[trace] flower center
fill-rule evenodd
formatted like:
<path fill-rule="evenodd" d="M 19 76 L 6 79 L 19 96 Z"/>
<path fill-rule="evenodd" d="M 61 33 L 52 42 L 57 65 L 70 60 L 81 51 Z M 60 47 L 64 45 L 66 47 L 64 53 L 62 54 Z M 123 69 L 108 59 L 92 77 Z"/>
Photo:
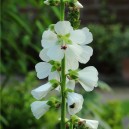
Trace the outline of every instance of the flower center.
<path fill-rule="evenodd" d="M 70 35 L 71 34 L 66 34 L 68 35 L 58 35 L 58 44 L 62 45 L 67 44 L 72 44 L 72 41 L 69 39 Z"/>
<path fill-rule="evenodd" d="M 75 107 L 75 103 L 74 103 L 68 107 L 73 108 Z"/>
<path fill-rule="evenodd" d="M 61 48 L 62 49 L 66 50 L 68 48 L 66 47 L 68 46 L 65 45 L 61 46 Z"/>

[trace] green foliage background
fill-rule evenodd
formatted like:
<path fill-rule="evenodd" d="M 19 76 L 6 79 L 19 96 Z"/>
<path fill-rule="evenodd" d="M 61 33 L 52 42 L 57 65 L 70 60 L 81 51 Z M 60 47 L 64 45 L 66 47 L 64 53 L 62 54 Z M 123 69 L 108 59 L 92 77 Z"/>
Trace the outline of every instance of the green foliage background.
<path fill-rule="evenodd" d="M 19 0 L 20 1 L 15 0 L 13 1 L 7 0 L 5 1 L 3 0 L 1 4 L 2 4 L 2 15 L 1 19 L 2 31 L 1 38 L 2 42 L 1 46 L 2 54 L 2 61 L 0 66 L 2 73 L 6 74 L 8 76 L 12 74 L 17 73 L 23 74 L 27 73 L 28 69 L 34 69 L 33 67 L 34 65 L 37 61 L 38 54 L 41 49 L 40 40 L 41 42 L 42 33 L 50 24 L 59 18 L 59 13 L 58 8 L 54 8 L 54 7 L 49 9 L 40 2 L 32 0 L 25 1 Z M 49 14 L 53 14 L 51 16 L 47 15 Z"/>

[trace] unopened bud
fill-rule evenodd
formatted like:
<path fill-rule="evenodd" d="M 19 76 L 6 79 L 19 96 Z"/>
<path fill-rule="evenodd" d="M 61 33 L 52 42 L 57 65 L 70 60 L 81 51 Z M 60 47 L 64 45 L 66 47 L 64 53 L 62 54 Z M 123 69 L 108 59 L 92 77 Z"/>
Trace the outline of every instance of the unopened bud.
<path fill-rule="evenodd" d="M 50 5 L 49 0 L 45 0 L 44 3 L 44 4 L 49 5 Z"/>
<path fill-rule="evenodd" d="M 83 5 L 78 1 L 74 3 L 75 7 L 78 8 L 83 8 Z"/>

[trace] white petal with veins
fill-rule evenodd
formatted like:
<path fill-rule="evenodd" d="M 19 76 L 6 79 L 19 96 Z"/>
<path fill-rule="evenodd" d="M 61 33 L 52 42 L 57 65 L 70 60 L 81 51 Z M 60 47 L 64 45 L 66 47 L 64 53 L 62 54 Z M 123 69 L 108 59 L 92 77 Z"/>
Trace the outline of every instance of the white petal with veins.
<path fill-rule="evenodd" d="M 95 88 L 93 87 L 97 87 L 98 77 L 98 72 L 96 68 L 92 66 L 88 66 L 90 67 L 87 67 L 78 72 L 78 75 L 79 79 L 78 79 L 83 88 L 87 91 L 91 91 Z"/>
<path fill-rule="evenodd" d="M 85 33 L 81 30 L 73 30 L 72 32 L 71 30 L 70 37 L 70 41 L 71 39 L 72 43 L 76 44 L 74 43 L 78 44 L 81 44 L 85 42 L 86 38 L 86 37 Z"/>
<path fill-rule="evenodd" d="M 88 31 L 90 30 L 86 27 L 85 26 L 82 30 L 85 34 L 86 38 L 85 42 L 82 43 L 82 45 L 88 44 L 92 42 L 93 40 L 93 36 L 91 32 Z"/>
<path fill-rule="evenodd" d="M 47 62 L 51 60 L 50 59 L 47 55 L 47 53 L 48 49 L 42 49 L 40 52 L 39 56 L 42 60 Z"/>
<path fill-rule="evenodd" d="M 52 84 L 48 82 L 48 83 L 45 84 L 31 91 L 31 93 L 35 99 L 36 98 L 38 100 L 39 100 L 46 96 L 48 93 L 52 88 Z"/>
<path fill-rule="evenodd" d="M 52 67 L 49 63 L 44 62 L 40 62 L 35 65 L 35 69 L 37 73 L 37 77 L 40 79 L 42 79 L 46 78 L 49 74 L 51 70 L 51 66 Z"/>
<path fill-rule="evenodd" d="M 73 80 L 69 80 L 66 85 L 67 87 L 68 88 L 72 90 L 76 89 L 75 88 L 75 81 Z"/>
<path fill-rule="evenodd" d="M 47 101 L 36 101 L 32 103 L 31 106 L 31 110 L 36 119 L 38 119 L 42 116 L 49 110 L 50 106 L 48 104 L 47 106 Z"/>
<path fill-rule="evenodd" d="M 63 35 L 63 36 L 67 34 L 69 34 L 72 29 L 72 27 L 69 21 L 60 21 L 56 23 L 55 26 L 55 30 L 58 35 Z"/>
<path fill-rule="evenodd" d="M 48 49 L 48 50 L 47 54 L 51 60 L 61 61 L 63 59 L 65 50 L 61 49 L 61 46 L 60 45 L 56 45 L 52 47 Z"/>
<path fill-rule="evenodd" d="M 46 48 L 52 47 L 52 46 L 56 45 L 57 41 L 58 41 L 57 36 L 55 33 L 50 30 L 46 30 L 48 31 L 44 31 L 41 42 L 43 47 Z"/>

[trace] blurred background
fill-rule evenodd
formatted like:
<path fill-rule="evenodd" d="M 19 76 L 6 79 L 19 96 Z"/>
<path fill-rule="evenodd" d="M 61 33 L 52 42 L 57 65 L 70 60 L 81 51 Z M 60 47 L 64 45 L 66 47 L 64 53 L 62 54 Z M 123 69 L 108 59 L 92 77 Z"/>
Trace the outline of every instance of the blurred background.
<path fill-rule="evenodd" d="M 36 77 L 35 68 L 35 64 L 41 61 L 39 57 L 39 53 L 42 48 L 41 45 L 41 37 L 44 30 L 52 23 L 56 23 L 60 17 L 59 7 L 51 7 L 43 5 L 43 1 L 37 0 L 29 0 L 25 1 L 21 0 L 1 0 L 1 10 L 2 12 L 0 21 L 1 23 L 1 29 L 2 31 L 0 35 L 1 43 L 1 60 L 0 64 L 1 76 L 0 80 L 1 82 L 1 104 L 0 108 L 1 112 L 0 119 L 1 123 L 0 128 L 3 129 L 17 129 L 15 128 L 24 129 L 59 129 L 58 124 L 58 118 L 59 114 L 58 111 L 52 110 L 43 116 L 40 120 L 36 120 L 33 116 L 30 109 L 30 105 L 34 100 L 30 93 L 32 89 L 44 83 L 44 81 L 39 81 Z M 80 0 L 84 7 L 81 11 L 81 27 L 87 26 L 93 34 L 94 40 L 91 44 L 94 50 L 94 54 L 89 62 L 85 65 L 80 65 L 81 68 L 91 65 L 95 66 L 99 72 L 99 87 L 94 90 L 93 92 L 87 93 L 81 88 L 77 88 L 78 92 L 84 95 L 85 101 L 83 110 L 77 115 L 80 117 L 99 120 L 100 124 L 98 129 L 129 129 L 129 0 Z M 52 95 L 55 93 L 51 93 Z"/>

